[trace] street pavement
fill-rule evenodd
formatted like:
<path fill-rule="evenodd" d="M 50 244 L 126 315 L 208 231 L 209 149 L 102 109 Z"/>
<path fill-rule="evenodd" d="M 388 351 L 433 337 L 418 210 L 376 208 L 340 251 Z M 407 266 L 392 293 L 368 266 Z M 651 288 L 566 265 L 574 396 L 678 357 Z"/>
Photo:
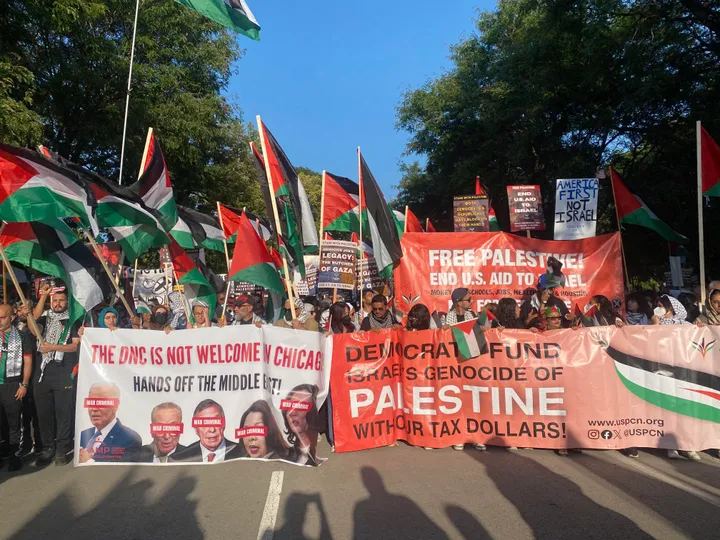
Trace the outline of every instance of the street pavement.
<path fill-rule="evenodd" d="M 720 538 L 720 462 L 703 453 L 701 462 L 669 461 L 661 451 L 642 451 L 639 459 L 631 459 L 613 451 L 588 451 L 565 458 L 546 450 L 507 450 L 496 447 L 481 453 L 469 446 L 462 452 L 446 449 L 429 451 L 404 445 L 346 454 L 332 454 L 324 441 L 317 454 L 331 458 L 315 470 L 286 464 L 245 461 L 204 466 L 151 467 L 138 466 L 81 468 L 51 466 L 40 470 L 28 466 L 14 474 L 0 469 L 0 539 L 18 540 L 105 539 L 109 540 L 172 539 L 371 539 L 386 538 L 547 539 Z"/>

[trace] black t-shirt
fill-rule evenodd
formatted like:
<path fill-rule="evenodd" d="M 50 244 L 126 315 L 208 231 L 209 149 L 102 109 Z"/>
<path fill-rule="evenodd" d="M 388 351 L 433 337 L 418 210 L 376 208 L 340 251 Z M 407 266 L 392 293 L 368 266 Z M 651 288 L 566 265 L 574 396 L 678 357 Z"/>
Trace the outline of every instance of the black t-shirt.
<path fill-rule="evenodd" d="M 35 349 L 36 339 L 29 331 L 25 332 L 19 330 L 22 341 L 22 353 L 23 357 L 21 365 L 21 375 L 16 377 L 5 377 L 5 383 L 22 382 L 24 373 L 24 355 L 32 354 Z M 1 349 L 0 354 L 7 354 L 7 342 L 5 341 L 9 336 L 9 330 L 6 338 L 0 334 L 0 344 Z M 5 368 L 7 370 L 7 358 Z"/>
<path fill-rule="evenodd" d="M 70 375 L 75 367 L 78 363 L 78 351 L 73 352 L 64 352 L 62 361 L 58 362 L 55 361 L 49 362 L 45 369 L 43 380 L 47 380 L 51 378 L 60 378 L 70 380 Z M 78 338 L 78 330 L 82 325 L 82 321 L 78 321 L 70 328 L 69 335 L 64 343 L 69 344 L 74 340 Z M 37 359 L 36 367 L 33 374 L 33 380 L 36 381 L 40 378 L 40 368 L 42 364 L 42 353 L 38 350 L 36 355 Z M 45 331 L 46 317 L 43 316 L 37 319 L 38 324 L 42 327 L 43 336 L 45 336 Z M 63 328 L 66 322 L 67 321 L 63 321 Z"/>

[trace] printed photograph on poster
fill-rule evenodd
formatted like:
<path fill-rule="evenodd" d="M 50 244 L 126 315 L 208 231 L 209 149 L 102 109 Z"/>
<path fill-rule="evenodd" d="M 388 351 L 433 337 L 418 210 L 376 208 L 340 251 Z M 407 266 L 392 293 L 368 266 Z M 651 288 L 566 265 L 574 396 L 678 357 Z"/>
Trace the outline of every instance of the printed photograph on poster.
<path fill-rule="evenodd" d="M 322 240 L 318 278 L 318 288 L 329 288 L 347 290 L 354 290 L 356 281 L 356 255 L 357 247 L 355 243 L 348 241 Z"/>
<path fill-rule="evenodd" d="M 239 459 L 281 460 L 299 465 L 316 466 L 325 460 L 316 453 L 318 433 L 321 428 L 319 410 L 327 396 L 330 365 L 325 360 L 323 348 L 325 340 L 320 334 L 266 326 L 260 328 L 250 325 L 241 327 L 196 329 L 172 333 L 157 340 L 158 332 L 124 330 L 86 329 L 81 343 L 77 388 L 75 465 L 80 466 L 107 464 L 139 464 L 172 465 L 197 463 L 210 464 Z"/>
<path fill-rule="evenodd" d="M 528 231 L 541 231 L 545 230 L 545 220 L 542 205 L 541 191 L 539 185 L 524 185 L 522 186 L 508 186 L 507 190 L 511 232 Z"/>
<path fill-rule="evenodd" d="M 454 232 L 489 232 L 489 203 L 488 198 L 484 195 L 466 195 L 453 197 L 453 208 Z"/>
<path fill-rule="evenodd" d="M 592 237 L 596 235 L 597 215 L 597 205 L 599 189 L 599 180 L 595 178 L 582 178 L 578 179 L 558 179 L 556 183 L 556 191 L 554 221 L 554 240 L 574 240 Z"/>

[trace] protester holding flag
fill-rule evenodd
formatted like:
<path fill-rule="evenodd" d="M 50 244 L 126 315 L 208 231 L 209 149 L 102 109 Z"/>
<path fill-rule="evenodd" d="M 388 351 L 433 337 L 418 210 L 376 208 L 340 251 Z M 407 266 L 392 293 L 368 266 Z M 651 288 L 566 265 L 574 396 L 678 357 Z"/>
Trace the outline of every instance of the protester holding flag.
<path fill-rule="evenodd" d="M 445 317 L 442 325 L 447 328 L 458 323 L 477 318 L 479 316 L 471 309 L 472 301 L 472 297 L 467 288 L 457 288 L 451 292 L 452 307 Z"/>
<path fill-rule="evenodd" d="M 53 291 L 49 310 L 44 309 L 52 290 L 49 284 L 45 282 L 40 289 L 40 296 L 33 314 L 39 324 L 44 327 L 43 336 L 39 346 L 41 357 L 40 365 L 33 377 L 34 397 L 38 414 L 42 438 L 45 448 L 36 461 L 37 466 L 48 465 L 54 458 L 56 465 L 65 465 L 69 462 L 68 454 L 72 449 L 72 434 L 71 429 L 75 406 L 75 389 L 74 370 L 78 363 L 77 349 L 81 341 L 78 332 L 81 324 L 79 320 L 69 327 L 68 296 L 64 289 Z"/>
<path fill-rule="evenodd" d="M 555 289 L 561 286 L 561 281 L 552 277 L 548 278 L 549 272 L 539 276 L 537 287 L 537 292 L 521 306 L 521 318 L 527 327 L 534 326 L 540 328 L 542 315 L 547 307 L 554 307 L 560 312 L 563 319 L 561 322 L 564 327 L 570 327 L 571 323 L 574 318 L 565 303 L 555 295 Z"/>
<path fill-rule="evenodd" d="M 173 329 L 170 325 L 170 308 L 165 305 L 159 305 L 154 308 L 148 324 L 148 329 L 152 330 L 163 331 L 166 333 L 170 333 Z"/>

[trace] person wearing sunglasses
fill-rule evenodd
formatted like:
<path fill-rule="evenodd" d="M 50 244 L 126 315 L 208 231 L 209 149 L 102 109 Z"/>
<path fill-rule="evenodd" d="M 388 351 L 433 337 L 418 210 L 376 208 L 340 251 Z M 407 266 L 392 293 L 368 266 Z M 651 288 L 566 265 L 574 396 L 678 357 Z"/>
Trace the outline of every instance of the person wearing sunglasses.
<path fill-rule="evenodd" d="M 452 326 L 458 323 L 477 318 L 479 316 L 471 309 L 472 305 L 472 296 L 467 288 L 457 288 L 451 293 L 452 307 L 445 317 L 443 324 L 445 328 Z"/>
<path fill-rule="evenodd" d="M 392 313 L 388 310 L 387 299 L 382 295 L 375 295 L 372 300 L 371 305 L 371 312 L 363 321 L 360 328 L 361 331 L 367 331 L 372 330 L 377 332 L 381 330 L 390 328 L 395 329 L 401 329 L 402 327 L 395 319 Z"/>

